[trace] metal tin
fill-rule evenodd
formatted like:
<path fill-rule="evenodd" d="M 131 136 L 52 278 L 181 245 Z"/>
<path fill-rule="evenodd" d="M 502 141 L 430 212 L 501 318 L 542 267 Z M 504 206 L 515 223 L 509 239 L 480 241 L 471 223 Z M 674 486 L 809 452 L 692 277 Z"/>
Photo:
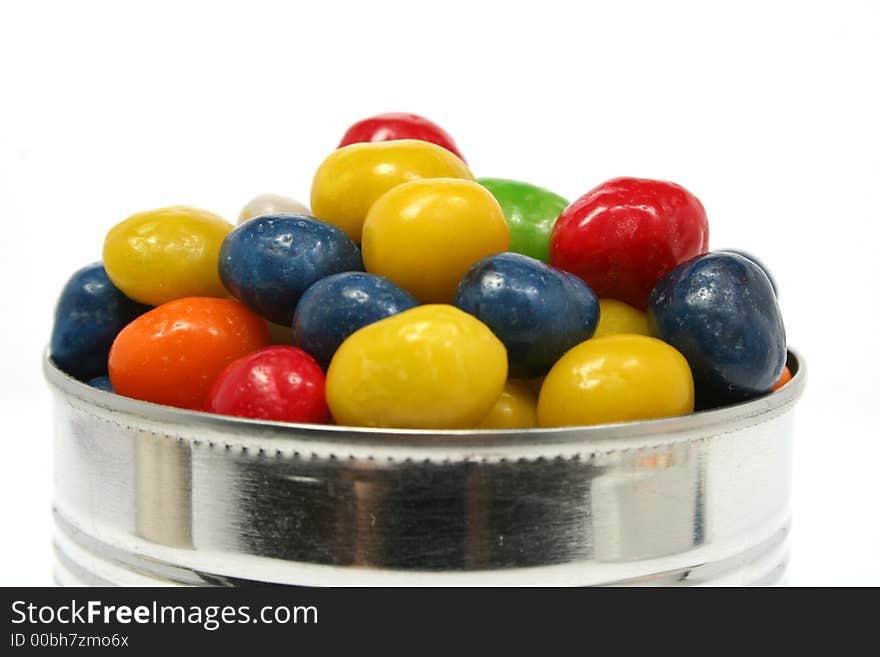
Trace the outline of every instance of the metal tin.
<path fill-rule="evenodd" d="M 793 409 L 806 382 L 803 360 L 789 353 L 792 381 L 779 391 L 746 403 L 678 418 L 592 427 L 506 431 L 442 431 L 380 430 L 264 422 L 179 410 L 109 394 L 71 379 L 45 358 L 44 369 L 55 399 L 55 574 L 61 584 L 497 585 L 621 585 L 772 584 L 780 579 L 787 564 Z"/>

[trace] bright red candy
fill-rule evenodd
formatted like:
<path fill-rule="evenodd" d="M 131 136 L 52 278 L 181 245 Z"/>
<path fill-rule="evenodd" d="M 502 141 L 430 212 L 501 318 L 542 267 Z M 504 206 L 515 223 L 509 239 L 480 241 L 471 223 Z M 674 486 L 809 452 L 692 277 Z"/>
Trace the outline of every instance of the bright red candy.
<path fill-rule="evenodd" d="M 451 136 L 439 126 L 431 121 L 416 114 L 400 113 L 384 113 L 360 121 L 354 124 L 347 130 L 340 143 L 339 148 L 355 143 L 387 141 L 405 139 L 416 139 L 436 144 L 448 150 L 460 158 L 464 160 Z"/>
<path fill-rule="evenodd" d="M 644 310 L 654 285 L 661 277 L 680 263 L 707 252 L 709 231 L 705 210 L 699 200 L 684 188 L 671 182 L 623 177 L 607 181 L 578 199 L 562 212 L 551 235 L 551 264 L 581 277 L 600 298 L 614 298 Z"/>
<path fill-rule="evenodd" d="M 325 374 L 314 359 L 302 350 L 289 346 L 270 346 L 238 359 L 228 365 L 215 381 L 208 395 L 206 411 L 216 413 L 244 417 L 280 421 L 316 423 L 324 423 L 330 418 L 325 396 Z"/>

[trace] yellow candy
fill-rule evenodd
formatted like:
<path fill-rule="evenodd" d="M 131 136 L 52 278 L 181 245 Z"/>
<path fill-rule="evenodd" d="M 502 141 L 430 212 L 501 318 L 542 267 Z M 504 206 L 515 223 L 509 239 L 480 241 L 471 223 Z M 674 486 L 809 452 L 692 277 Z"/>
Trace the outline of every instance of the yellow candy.
<path fill-rule="evenodd" d="M 654 338 L 637 335 L 614 335 L 585 341 L 568 351 L 550 370 L 541 389 L 537 410 L 539 426 L 544 427 L 597 424 L 652 419 L 691 413 L 694 407 L 694 385 L 691 371 L 685 358 L 671 346 Z"/>
<path fill-rule="evenodd" d="M 465 163 L 446 149 L 431 143 L 418 140 L 398 140 L 383 142 L 353 144 L 334 151 L 319 167 L 314 177 L 311 190 L 311 205 L 314 216 L 340 227 L 356 242 L 360 242 L 363 224 L 368 211 L 375 201 L 389 190 L 402 183 L 425 178 L 458 178 L 473 180 L 473 175 Z"/>
<path fill-rule="evenodd" d="M 593 337 L 595 338 L 619 334 L 636 334 L 649 336 L 650 334 L 645 313 L 621 301 L 608 298 L 599 299 L 600 309 L 600 314 L 598 326 Z"/>
<path fill-rule="evenodd" d="M 503 390 L 507 374 L 507 357 L 505 347 L 482 322 L 455 307 L 443 305 L 429 305 L 417 307 L 367 326 L 355 332 L 344 341 L 333 357 L 327 373 L 326 394 L 331 412 L 337 424 L 355 426 L 437 429 L 473 428 L 486 416 Z"/>
<path fill-rule="evenodd" d="M 218 271 L 218 255 L 222 242 L 233 226 L 218 216 L 203 210 L 182 206 L 174 206 L 135 214 L 111 228 L 105 239 L 103 251 L 104 266 L 111 281 L 129 298 L 150 305 L 159 305 L 178 298 L 202 296 L 227 297 L 228 293 L 221 283 Z"/>
<path fill-rule="evenodd" d="M 362 250 L 365 267 L 368 272 L 384 276 L 411 293 L 424 303 L 451 303 L 454 299 L 457 285 L 472 264 L 485 257 L 508 250 L 510 242 L 510 231 L 498 202 L 485 188 L 474 182 L 456 179 L 426 179 L 399 185 L 381 197 L 370 210 L 364 225 Z"/>
<path fill-rule="evenodd" d="M 537 399 L 535 394 L 526 382 L 510 380 L 490 411 L 479 424 L 477 428 L 486 429 L 517 429 L 532 428 L 537 426 L 537 417 L 536 413 Z"/>

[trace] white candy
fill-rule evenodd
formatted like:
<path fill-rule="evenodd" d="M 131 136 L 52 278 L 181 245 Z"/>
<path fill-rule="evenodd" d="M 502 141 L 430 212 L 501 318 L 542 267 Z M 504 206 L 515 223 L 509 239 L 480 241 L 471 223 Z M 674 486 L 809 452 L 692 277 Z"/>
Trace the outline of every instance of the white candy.
<path fill-rule="evenodd" d="M 293 199 L 284 196 L 273 194 L 263 194 L 254 198 L 243 207 L 239 215 L 238 224 L 239 225 L 255 217 L 268 214 L 288 213 L 303 214 L 310 215 L 311 213 L 307 206 Z"/>

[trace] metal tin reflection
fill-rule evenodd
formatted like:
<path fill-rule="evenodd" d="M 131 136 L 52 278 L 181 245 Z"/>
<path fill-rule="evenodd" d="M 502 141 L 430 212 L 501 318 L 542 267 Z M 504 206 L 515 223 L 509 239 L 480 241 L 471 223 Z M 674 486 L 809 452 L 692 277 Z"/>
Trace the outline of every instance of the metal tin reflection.
<path fill-rule="evenodd" d="M 788 360 L 795 379 L 779 392 L 745 404 L 679 418 L 597 427 L 514 431 L 386 431 L 259 422 L 172 409 L 103 393 L 68 378 L 46 358 L 45 373 L 55 394 L 55 454 L 56 577 L 63 583 L 282 584 L 307 585 L 655 584 L 768 583 L 780 578 L 786 561 L 793 409 L 806 380 L 802 362 L 793 353 Z"/>

